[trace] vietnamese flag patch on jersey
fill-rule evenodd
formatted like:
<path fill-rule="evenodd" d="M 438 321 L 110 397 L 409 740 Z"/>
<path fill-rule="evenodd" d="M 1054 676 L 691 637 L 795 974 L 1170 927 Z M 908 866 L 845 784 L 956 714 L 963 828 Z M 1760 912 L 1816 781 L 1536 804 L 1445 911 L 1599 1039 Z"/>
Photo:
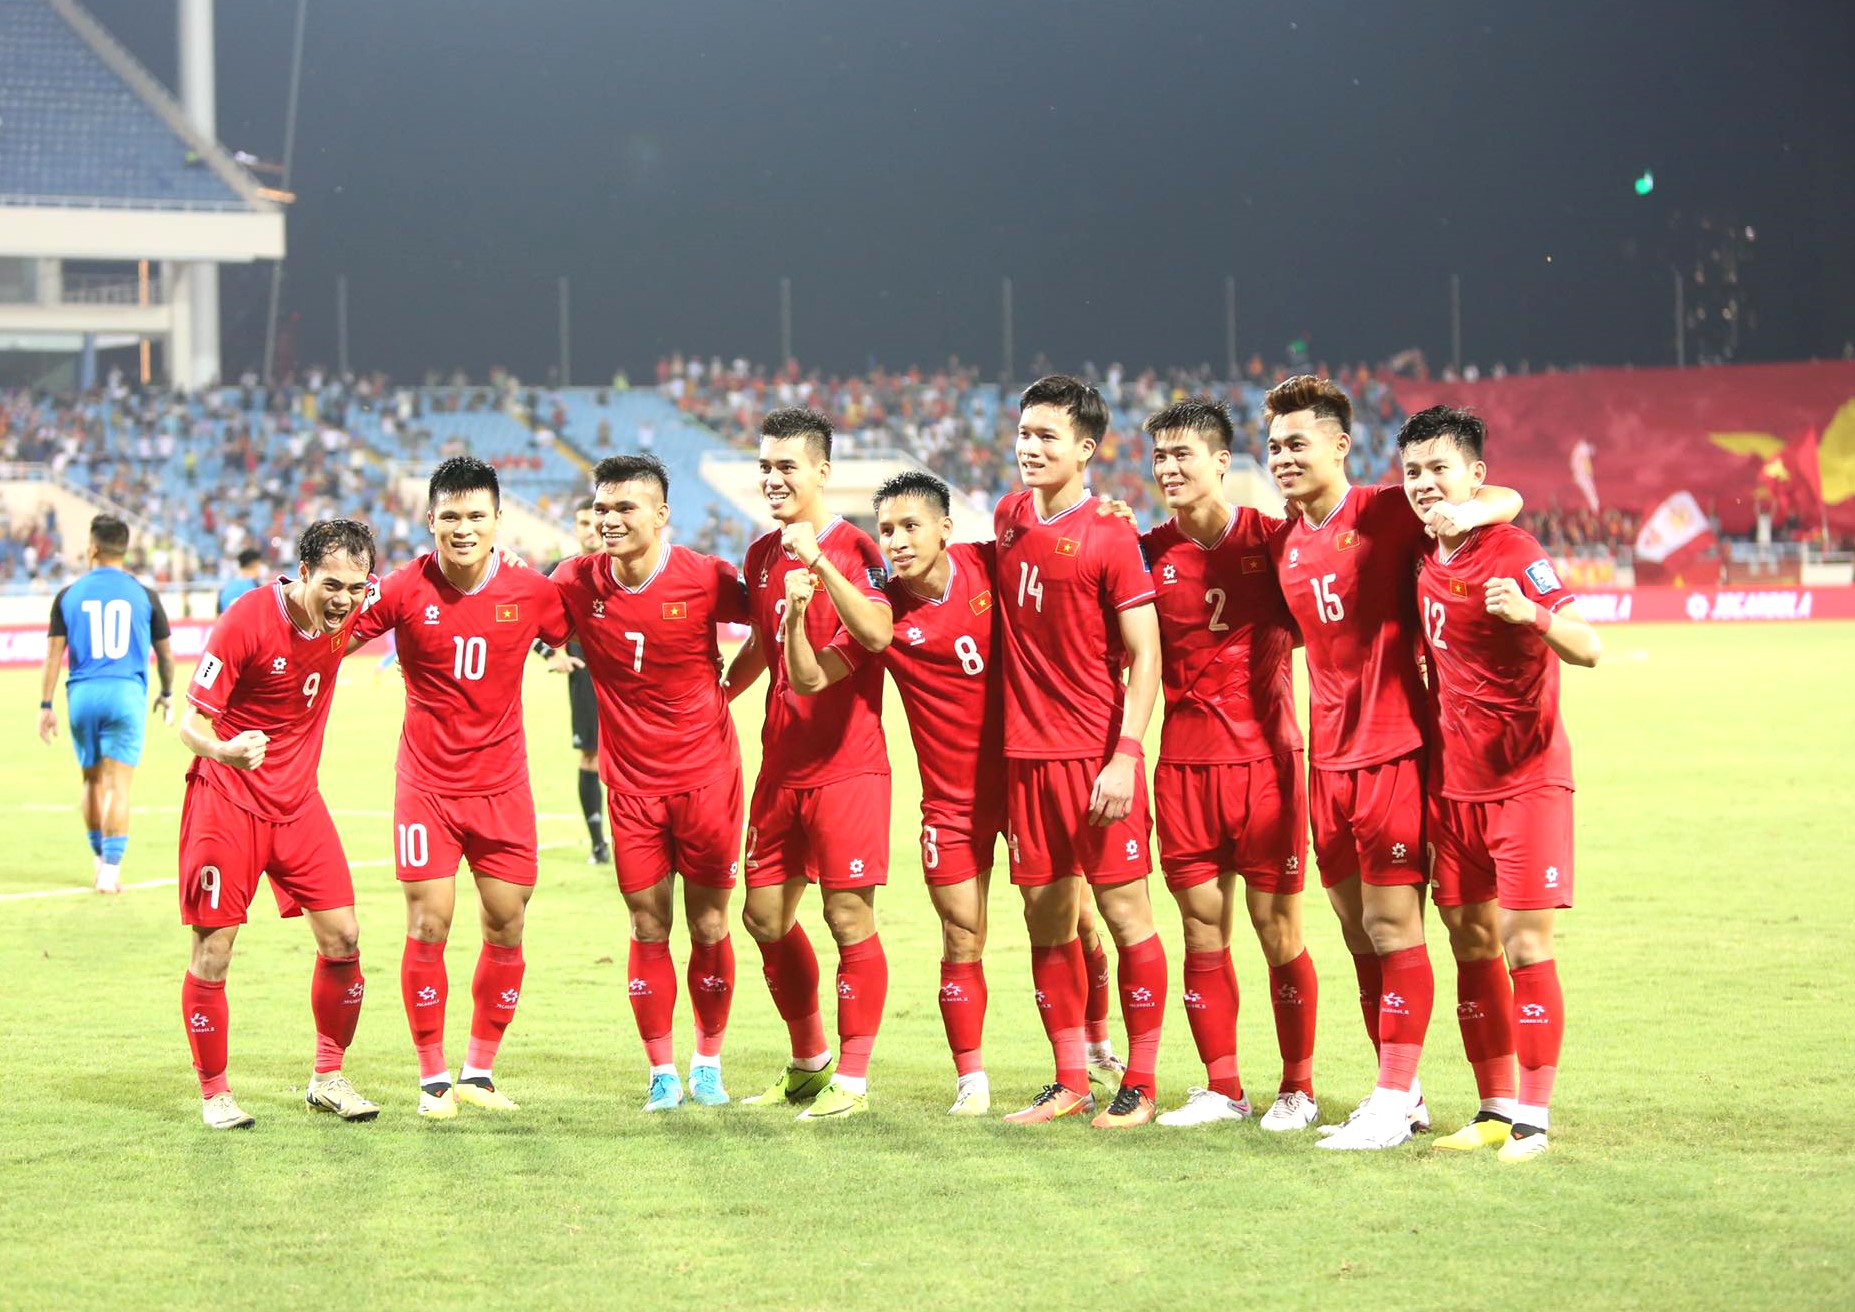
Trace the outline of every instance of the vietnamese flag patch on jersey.
<path fill-rule="evenodd" d="M 1256 555 L 1242 557 L 1242 573 L 1248 574 L 1265 572 L 1266 564 L 1264 557 Z"/>
<path fill-rule="evenodd" d="M 1359 540 L 1359 536 L 1357 530 L 1348 530 L 1340 535 L 1337 542 L 1337 549 L 1342 550 L 1350 549 L 1356 546 Z"/>
<path fill-rule="evenodd" d="M 495 618 L 497 622 L 513 622 L 519 620 L 519 605 L 514 603 L 497 604 Z"/>
<path fill-rule="evenodd" d="M 1448 583 L 1448 588 L 1451 595 L 1458 597 L 1466 597 L 1470 594 L 1467 583 L 1461 579 L 1449 578 Z"/>
<path fill-rule="evenodd" d="M 1055 549 L 1055 555 L 1066 557 L 1076 557 L 1079 553 L 1080 545 L 1079 541 L 1065 537 L 1058 540 Z"/>
<path fill-rule="evenodd" d="M 972 611 L 975 615 L 982 615 L 991 609 L 993 605 L 992 593 L 988 590 L 982 592 L 971 598 L 969 604 Z"/>
<path fill-rule="evenodd" d="M 661 618 L 665 620 L 681 620 L 687 618 L 687 603 L 679 600 L 674 602 L 664 602 L 661 607 Z"/>

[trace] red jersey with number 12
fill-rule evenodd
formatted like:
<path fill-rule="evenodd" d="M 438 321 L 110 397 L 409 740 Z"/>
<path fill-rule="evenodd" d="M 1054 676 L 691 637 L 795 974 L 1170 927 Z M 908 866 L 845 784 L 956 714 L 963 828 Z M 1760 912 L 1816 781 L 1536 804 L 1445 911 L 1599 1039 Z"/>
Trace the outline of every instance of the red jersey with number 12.
<path fill-rule="evenodd" d="M 357 609 L 335 635 L 299 630 L 288 613 L 283 589 L 291 580 L 281 578 L 238 599 L 216 620 L 186 692 L 189 702 L 214 721 L 216 736 L 225 741 L 252 729 L 269 736 L 265 759 L 255 770 L 245 770 L 196 756 L 186 775 L 200 779 L 244 809 L 274 824 L 293 820 L 315 794 L 324 733 L 342 661 L 361 611 Z"/>
<path fill-rule="evenodd" d="M 1271 548 L 1280 589 L 1304 640 L 1310 684 L 1310 753 L 1313 766 L 1329 770 L 1352 770 L 1383 763 L 1419 750 L 1424 741 L 1420 717 L 1425 695 L 1417 664 L 1418 627 L 1414 583 L 1419 555 L 1428 539 L 1401 486 L 1351 487 L 1320 525 L 1293 517 L 1272 537 Z"/>

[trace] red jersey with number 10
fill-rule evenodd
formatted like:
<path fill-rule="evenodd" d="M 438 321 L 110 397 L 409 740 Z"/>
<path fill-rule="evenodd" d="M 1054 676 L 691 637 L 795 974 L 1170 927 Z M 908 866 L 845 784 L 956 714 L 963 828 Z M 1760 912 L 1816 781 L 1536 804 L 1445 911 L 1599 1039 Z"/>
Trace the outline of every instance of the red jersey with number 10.
<path fill-rule="evenodd" d="M 610 559 L 599 551 L 564 561 L 552 576 L 572 620 L 595 691 L 599 718 L 600 775 L 612 791 L 635 796 L 666 796 L 694 791 L 740 771 L 739 745 L 723 688 L 716 625 L 746 621 L 746 599 L 740 578 L 730 562 L 670 544 L 652 575 L 634 589 L 616 580 Z"/>
<path fill-rule="evenodd" d="M 1310 753 L 1312 765 L 1325 770 L 1353 770 L 1390 761 L 1420 749 L 1424 741 L 1420 717 L 1425 695 L 1417 664 L 1418 627 L 1414 583 L 1419 556 L 1428 539 L 1401 486 L 1351 487 L 1320 525 L 1293 517 L 1271 538 L 1271 549 L 1280 589 L 1304 640 L 1310 684 Z"/>
<path fill-rule="evenodd" d="M 888 774 L 889 766 L 881 719 L 883 662 L 860 645 L 845 628 L 822 584 L 817 588 L 805 612 L 806 634 L 815 652 L 835 651 L 851 670 L 850 675 L 817 694 L 805 697 L 790 687 L 782 652 L 782 623 L 786 610 L 785 575 L 803 568 L 796 557 L 782 548 L 780 530 L 774 530 L 750 544 L 745 563 L 751 622 L 769 668 L 770 681 L 762 733 L 762 776 L 783 787 L 811 788 L 860 774 Z M 888 607 L 886 568 L 874 540 L 846 520 L 834 519 L 817 533 L 818 548 L 860 593 Z"/>
<path fill-rule="evenodd" d="M 1418 579 L 1418 597 L 1437 701 L 1438 743 L 1444 797 L 1470 802 L 1506 798 L 1544 786 L 1573 787 L 1570 747 L 1559 712 L 1560 660 L 1535 629 L 1487 613 L 1484 584 L 1492 578 L 1514 578 L 1527 599 L 1552 612 L 1573 601 L 1536 538 L 1509 524 L 1478 527 L 1445 559 L 1440 544 L 1424 556 Z"/>
<path fill-rule="evenodd" d="M 1295 719 L 1291 657 L 1296 635 L 1269 556 L 1270 538 L 1284 522 L 1246 507 L 1236 508 L 1220 540 L 1206 548 L 1186 534 L 1175 517 L 1142 537 L 1154 583 L 1163 644 L 1162 679 L 1165 703 L 1160 761 L 1182 764 L 1233 764 L 1271 758 L 1302 749 L 1302 737 Z"/>
<path fill-rule="evenodd" d="M 389 575 L 381 584 L 380 597 L 356 625 L 356 637 L 363 640 L 393 630 L 406 687 L 406 707 L 396 769 L 400 780 L 419 791 L 449 797 L 494 795 L 528 783 L 521 695 L 526 662 L 536 637 L 556 646 L 571 630 L 557 592 L 546 576 L 523 566 L 505 565 L 499 554 L 492 553 L 487 574 L 474 590 L 462 592 L 444 576 L 436 553 L 426 553 Z"/>
<path fill-rule="evenodd" d="M 998 612 L 993 582 L 994 544 L 955 543 L 949 546 L 950 576 L 943 596 L 927 599 L 896 578 L 887 585 L 895 613 L 893 642 L 884 654 L 905 709 L 919 767 L 924 809 L 937 803 L 965 812 L 979 799 L 1003 802 L 1004 782 L 1002 680 L 994 659 Z"/>
<path fill-rule="evenodd" d="M 290 617 L 284 595 L 287 578 L 239 597 L 215 622 L 186 693 L 191 704 L 213 720 L 216 736 L 225 741 L 251 729 L 269 737 L 264 763 L 251 771 L 196 756 L 188 768 L 188 779 L 199 778 L 244 809 L 273 824 L 291 821 L 314 796 L 325 728 L 342 661 L 361 612 L 358 608 L 336 634 L 305 633 Z"/>
<path fill-rule="evenodd" d="M 1134 527 L 1117 517 L 1097 514 L 1098 500 L 1092 494 L 1046 521 L 1037 514 L 1032 490 L 1022 488 L 1001 499 L 995 511 L 997 593 L 1003 616 L 1006 756 L 1025 759 L 1107 759 L 1119 737 L 1125 689 L 1121 678 L 1124 656 L 1118 622 L 1119 612 L 1153 601 L 1154 590 Z"/>

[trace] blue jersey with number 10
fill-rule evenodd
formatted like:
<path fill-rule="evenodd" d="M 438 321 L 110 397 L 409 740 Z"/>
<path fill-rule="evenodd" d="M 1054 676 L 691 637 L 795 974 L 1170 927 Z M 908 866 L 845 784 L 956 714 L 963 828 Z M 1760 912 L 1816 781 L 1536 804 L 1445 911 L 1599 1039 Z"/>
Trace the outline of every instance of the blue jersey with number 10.
<path fill-rule="evenodd" d="M 69 685 L 96 678 L 135 679 L 146 689 L 152 643 L 169 637 L 169 623 L 154 591 L 118 567 L 107 566 L 96 568 L 62 590 L 53 603 L 49 633 L 68 639 Z"/>

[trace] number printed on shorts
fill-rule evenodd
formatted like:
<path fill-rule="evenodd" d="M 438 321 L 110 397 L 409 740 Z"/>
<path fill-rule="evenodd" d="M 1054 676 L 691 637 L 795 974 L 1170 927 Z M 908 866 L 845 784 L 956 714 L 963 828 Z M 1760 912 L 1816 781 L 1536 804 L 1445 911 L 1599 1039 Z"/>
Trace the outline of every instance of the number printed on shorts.
<path fill-rule="evenodd" d="M 1432 646 L 1439 650 L 1447 650 L 1447 646 L 1443 638 L 1443 633 L 1446 615 L 1446 607 L 1439 601 L 1426 600 L 1424 604 L 1425 618 L 1427 622 L 1428 636 Z"/>
<path fill-rule="evenodd" d="M 221 890 L 221 871 L 216 865 L 205 865 L 200 869 L 199 878 L 201 891 L 207 898 L 209 908 L 215 910 L 219 909 Z"/>
<path fill-rule="evenodd" d="M 129 601 L 118 599 L 105 603 L 98 600 L 83 601 L 81 608 L 89 622 L 90 653 L 93 658 L 121 659 L 128 654 L 131 640 L 131 610 Z"/>
<path fill-rule="evenodd" d="M 477 681 L 484 677 L 487 660 L 487 640 L 481 636 L 454 636 L 454 678 L 460 681 Z"/>
<path fill-rule="evenodd" d="M 955 640 L 954 651 L 960 660 L 964 673 L 970 676 L 976 676 L 984 672 L 985 666 L 983 657 L 977 647 L 976 640 L 970 635 L 962 635 Z"/>
<path fill-rule="evenodd" d="M 1345 614 L 1341 598 L 1333 586 L 1337 578 L 1336 573 L 1329 573 L 1309 580 L 1309 584 L 1317 598 L 1319 619 L 1323 622 L 1334 622 L 1344 619 Z"/>
<path fill-rule="evenodd" d="M 427 864 L 429 857 L 429 842 L 427 829 L 424 823 L 398 824 L 397 829 L 400 866 L 407 868 L 420 868 Z"/>
<path fill-rule="evenodd" d="M 923 864 L 925 869 L 931 870 L 937 868 L 939 863 L 939 855 L 937 841 L 937 831 L 935 826 L 924 825 L 922 829 Z"/>

